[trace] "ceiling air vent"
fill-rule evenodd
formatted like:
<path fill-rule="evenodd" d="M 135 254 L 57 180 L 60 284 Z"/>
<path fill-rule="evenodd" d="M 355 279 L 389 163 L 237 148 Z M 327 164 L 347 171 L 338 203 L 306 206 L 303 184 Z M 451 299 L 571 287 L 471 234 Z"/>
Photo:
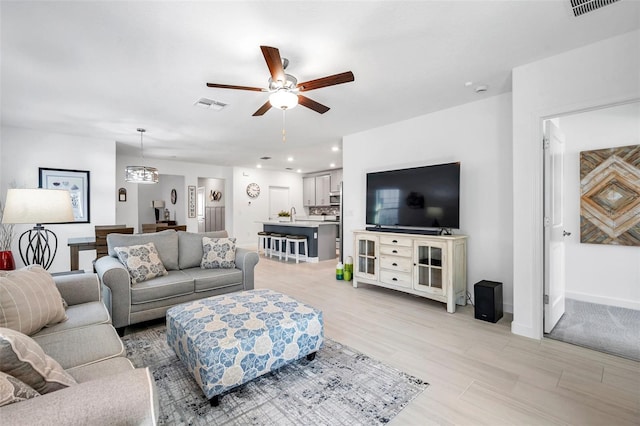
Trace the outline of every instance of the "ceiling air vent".
<path fill-rule="evenodd" d="M 618 0 L 570 0 L 573 12 L 576 17 L 595 10 L 608 5 L 620 1 Z"/>
<path fill-rule="evenodd" d="M 193 104 L 196 106 L 206 109 L 212 109 L 216 111 L 220 111 L 228 105 L 224 103 L 206 98 L 200 98 Z"/>

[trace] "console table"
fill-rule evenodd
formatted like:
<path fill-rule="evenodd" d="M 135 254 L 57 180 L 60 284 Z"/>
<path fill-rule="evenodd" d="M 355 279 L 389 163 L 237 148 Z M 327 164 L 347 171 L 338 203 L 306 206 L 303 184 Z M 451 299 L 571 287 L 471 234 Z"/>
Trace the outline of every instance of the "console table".
<path fill-rule="evenodd" d="M 366 283 L 405 292 L 446 303 L 448 312 L 455 313 L 456 304 L 466 305 L 467 278 L 466 273 L 466 236 L 461 235 L 441 236 L 432 236 L 413 234 L 365 231 L 355 231 L 354 275 L 353 286 L 357 288 L 358 283 Z"/>
<path fill-rule="evenodd" d="M 79 270 L 79 251 L 94 250 L 96 249 L 95 239 L 95 235 L 90 237 L 68 238 L 68 244 L 70 251 L 70 270 Z"/>

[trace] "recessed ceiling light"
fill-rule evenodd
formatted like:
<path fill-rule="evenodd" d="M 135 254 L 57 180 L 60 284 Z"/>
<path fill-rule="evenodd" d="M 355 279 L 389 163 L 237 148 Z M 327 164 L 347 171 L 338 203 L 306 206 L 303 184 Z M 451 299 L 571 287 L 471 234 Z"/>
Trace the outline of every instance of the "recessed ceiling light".
<path fill-rule="evenodd" d="M 473 83 L 472 81 L 468 81 L 464 83 L 465 87 L 470 87 Z"/>
<path fill-rule="evenodd" d="M 330 166 L 332 168 L 336 166 L 335 163 L 331 163 Z"/>
<path fill-rule="evenodd" d="M 291 156 L 289 156 L 288 158 L 287 156 L 287 161 L 291 162 L 295 159 Z"/>
<path fill-rule="evenodd" d="M 301 173 L 303 171 L 301 169 L 297 169 L 297 173 Z"/>
<path fill-rule="evenodd" d="M 262 168 L 262 165 L 261 164 L 257 164 L 256 167 L 258 168 Z"/>
<path fill-rule="evenodd" d="M 339 151 L 339 147 L 335 146 L 333 146 L 332 149 L 333 152 L 335 152 Z"/>

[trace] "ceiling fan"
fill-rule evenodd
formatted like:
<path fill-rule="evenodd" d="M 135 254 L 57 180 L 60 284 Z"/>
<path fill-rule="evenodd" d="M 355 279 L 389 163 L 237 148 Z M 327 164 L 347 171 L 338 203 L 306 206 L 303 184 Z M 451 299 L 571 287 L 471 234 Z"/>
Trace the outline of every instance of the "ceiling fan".
<path fill-rule="evenodd" d="M 301 83 L 293 76 L 284 72 L 289 62 L 286 58 L 282 59 L 277 48 L 266 46 L 260 46 L 271 75 L 268 88 L 261 88 L 211 83 L 207 83 L 207 87 L 265 92 L 270 92 L 269 100 L 256 111 L 252 116 L 263 116 L 270 108 L 275 107 L 284 110 L 294 108 L 298 103 L 321 114 L 327 112 L 330 108 L 298 93 L 354 81 L 354 74 L 349 71 Z"/>

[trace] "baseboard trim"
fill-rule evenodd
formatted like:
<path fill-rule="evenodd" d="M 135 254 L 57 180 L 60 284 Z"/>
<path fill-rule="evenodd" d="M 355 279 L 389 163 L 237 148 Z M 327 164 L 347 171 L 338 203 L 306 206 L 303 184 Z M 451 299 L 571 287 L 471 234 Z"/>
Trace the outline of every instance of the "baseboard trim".
<path fill-rule="evenodd" d="M 541 336 L 536 336 L 532 327 L 525 326 L 514 321 L 512 321 L 511 326 L 511 333 L 521 336 L 538 340 L 540 340 Z"/>
<path fill-rule="evenodd" d="M 579 301 L 599 304 L 637 310 L 640 310 L 640 301 L 636 301 L 624 299 L 609 297 L 600 296 L 584 293 L 579 292 L 575 292 L 565 291 L 565 297 L 571 299 Z"/>

